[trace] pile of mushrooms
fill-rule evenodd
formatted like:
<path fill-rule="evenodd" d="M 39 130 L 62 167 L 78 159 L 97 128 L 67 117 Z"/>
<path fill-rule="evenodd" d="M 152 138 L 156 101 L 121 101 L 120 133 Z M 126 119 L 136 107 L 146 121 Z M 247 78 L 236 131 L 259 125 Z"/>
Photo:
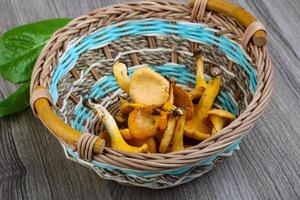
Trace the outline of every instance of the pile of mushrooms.
<path fill-rule="evenodd" d="M 221 81 L 219 73 L 215 73 L 211 80 L 207 82 L 204 78 L 204 67 L 202 55 L 197 58 L 196 84 L 195 88 L 189 92 L 176 85 L 176 81 L 172 80 L 168 80 L 158 73 L 147 67 L 137 69 L 129 79 L 126 64 L 119 62 L 115 63 L 113 67 L 113 73 L 118 84 L 122 90 L 128 94 L 130 101 L 120 98 L 120 110 L 114 117 L 103 107 L 90 99 L 84 100 L 84 105 L 93 110 L 105 126 L 106 130 L 98 135 L 105 140 L 107 145 L 116 149 L 131 152 L 163 153 L 182 150 L 191 145 L 186 143 L 184 138 L 191 138 L 188 140 L 202 141 L 217 133 L 229 123 L 236 118 L 233 114 L 224 110 L 212 108 L 214 102 L 220 91 L 221 85 Z"/>

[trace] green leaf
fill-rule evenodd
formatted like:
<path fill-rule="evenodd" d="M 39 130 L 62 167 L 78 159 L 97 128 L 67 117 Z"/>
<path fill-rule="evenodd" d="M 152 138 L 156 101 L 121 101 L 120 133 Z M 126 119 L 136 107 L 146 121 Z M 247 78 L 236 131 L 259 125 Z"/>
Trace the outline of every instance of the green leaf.
<path fill-rule="evenodd" d="M 6 79 L 12 82 L 17 83 L 24 82 L 30 80 L 32 70 L 37 59 L 42 49 L 53 33 L 60 28 L 66 25 L 71 19 L 51 19 L 47 20 L 25 25 L 11 29 L 0 37 L 0 74 Z"/>
<path fill-rule="evenodd" d="M 22 110 L 29 106 L 29 97 L 30 99 L 29 91 L 30 82 L 25 82 L 20 88 L 16 90 L 16 92 L 11 95 L 1 102 L 0 103 L 0 117 L 6 116 L 17 112 Z"/>

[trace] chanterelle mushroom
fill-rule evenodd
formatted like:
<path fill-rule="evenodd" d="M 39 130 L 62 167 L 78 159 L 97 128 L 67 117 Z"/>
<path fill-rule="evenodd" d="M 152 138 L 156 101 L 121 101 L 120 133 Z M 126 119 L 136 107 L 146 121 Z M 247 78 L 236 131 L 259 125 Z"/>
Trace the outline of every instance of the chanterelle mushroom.
<path fill-rule="evenodd" d="M 154 136 L 160 133 L 166 128 L 167 124 L 168 113 L 163 111 L 159 111 L 150 107 L 145 107 L 147 108 L 138 108 L 133 111 L 129 114 L 128 121 L 128 127 L 131 134 L 134 138 L 139 139 L 146 139 Z"/>
<path fill-rule="evenodd" d="M 204 92 L 206 87 L 207 87 L 207 83 L 204 76 L 204 64 L 202 55 L 197 57 L 196 68 L 196 82 L 195 89 L 190 92 L 189 93 L 190 96 L 192 100 L 193 101 L 198 99 L 202 96 Z"/>
<path fill-rule="evenodd" d="M 190 137 L 194 139 L 202 139 L 203 134 L 209 136 L 211 131 L 209 127 L 207 126 L 206 121 L 205 121 L 208 115 L 207 113 L 211 108 L 215 99 L 220 91 L 221 83 L 220 77 L 217 77 L 211 80 L 210 80 L 206 88 L 201 99 L 194 112 L 194 114 L 191 120 L 187 121 L 185 125 L 185 136 Z"/>
<path fill-rule="evenodd" d="M 158 107 L 161 106 L 168 101 L 169 95 L 169 90 L 170 86 L 168 81 L 162 76 L 156 72 L 147 67 L 146 67 L 136 70 L 132 75 L 129 84 L 129 95 L 134 102 L 136 103 L 140 103 L 145 105 L 154 106 Z"/>
<path fill-rule="evenodd" d="M 178 117 L 176 124 L 176 126 L 174 132 L 172 143 L 172 151 L 179 151 L 184 149 L 184 144 L 183 140 L 184 132 L 184 127 L 186 119 L 186 116 L 185 111 L 183 115 Z"/>
<path fill-rule="evenodd" d="M 189 92 L 190 97 L 192 100 L 192 101 L 200 98 L 203 94 L 205 90 L 205 88 L 203 87 L 198 87 L 193 90 Z"/>
<path fill-rule="evenodd" d="M 170 112 L 171 115 L 176 116 L 181 116 L 183 113 L 181 108 L 174 105 L 175 98 L 175 94 L 174 90 L 176 86 L 176 81 L 171 80 L 170 83 L 169 96 L 168 101 L 160 108 L 165 111 Z"/>
<path fill-rule="evenodd" d="M 155 140 L 153 137 L 148 139 L 142 140 L 132 139 L 128 141 L 128 143 L 134 146 L 140 146 L 145 143 L 146 144 L 148 145 L 148 151 L 146 152 L 153 153 L 157 153 L 157 145 Z"/>
<path fill-rule="evenodd" d="M 176 116 L 184 114 L 181 108 L 175 108 L 178 111 L 174 112 L 174 106 L 175 107 L 177 107 L 173 105 L 174 101 L 174 90 L 173 90 L 176 83 L 173 80 L 170 85 L 169 97 L 168 102 L 162 107 L 164 107 L 163 109 L 171 111 L 171 113 L 168 120 L 166 129 L 165 130 L 162 135 L 162 137 L 160 141 L 159 150 L 160 153 L 166 153 L 169 147 L 174 134 L 175 127 L 176 123 Z"/>
<path fill-rule="evenodd" d="M 213 109 L 207 112 L 208 116 L 208 118 L 212 123 L 213 126 L 212 131 L 212 135 L 216 134 L 219 131 L 225 126 L 225 123 L 233 121 L 235 119 L 235 115 L 227 111 L 218 109 Z"/>
<path fill-rule="evenodd" d="M 118 62 L 116 62 L 113 66 L 113 73 L 116 80 L 116 81 L 122 90 L 123 89 L 128 95 L 129 89 L 129 82 L 130 80 L 127 73 L 127 67 L 124 63 Z"/>
<path fill-rule="evenodd" d="M 205 81 L 204 72 L 204 65 L 203 58 L 202 56 L 198 56 L 197 58 L 196 67 L 196 88 L 201 87 L 206 88 L 207 86 L 207 82 Z"/>
<path fill-rule="evenodd" d="M 171 115 L 168 121 L 167 126 L 163 134 L 163 136 L 160 142 L 159 151 L 161 153 L 166 153 L 167 151 L 174 134 L 174 130 L 176 125 L 176 119 L 175 117 Z"/>
<path fill-rule="evenodd" d="M 120 112 L 125 115 L 127 115 L 135 109 L 140 108 L 145 108 L 146 106 L 142 104 L 136 103 L 131 103 L 124 99 L 120 97 Z"/>
<path fill-rule="evenodd" d="M 139 152 L 146 152 L 148 148 L 148 144 L 144 144 L 140 147 L 136 147 L 128 145 L 125 141 L 121 135 L 120 131 L 114 119 L 110 114 L 104 107 L 99 104 L 94 103 L 91 99 L 84 99 L 83 104 L 87 107 L 91 109 L 100 119 L 103 123 L 110 137 L 111 142 L 111 146 L 112 148 L 125 151 L 138 153 Z"/>
<path fill-rule="evenodd" d="M 191 95 L 180 87 L 176 86 L 174 88 L 174 105 L 178 107 L 182 107 L 186 112 L 186 117 L 188 120 L 192 118 L 194 110 L 193 109 L 193 104 L 192 100 Z"/>

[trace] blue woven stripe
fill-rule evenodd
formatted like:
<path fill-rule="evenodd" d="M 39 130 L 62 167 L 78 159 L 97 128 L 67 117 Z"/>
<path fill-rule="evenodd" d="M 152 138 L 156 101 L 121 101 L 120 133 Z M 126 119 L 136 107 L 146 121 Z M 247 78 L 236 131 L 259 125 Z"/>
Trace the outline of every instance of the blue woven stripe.
<path fill-rule="evenodd" d="M 84 52 L 90 49 L 94 49 L 103 47 L 115 40 L 120 39 L 121 37 L 133 35 L 176 35 L 179 37 L 189 40 L 201 43 L 218 46 L 220 50 L 236 63 L 239 64 L 249 77 L 250 81 L 250 89 L 253 94 L 256 87 L 256 72 L 249 62 L 240 46 L 223 36 L 215 36 L 214 31 L 200 24 L 184 22 L 178 22 L 173 25 L 170 21 L 160 20 L 152 20 L 126 21 L 121 26 L 113 25 L 100 29 L 93 33 L 87 36 L 82 38 L 80 42 L 69 48 L 60 59 L 57 67 L 53 75 L 50 90 L 54 103 L 56 103 L 58 98 L 57 85 L 60 78 L 72 69 L 76 63 L 80 55 Z"/>
<path fill-rule="evenodd" d="M 223 152 L 207 158 L 193 165 L 188 166 L 176 169 L 159 171 L 160 172 L 152 171 L 148 171 L 132 170 L 114 166 L 105 164 L 94 160 L 90 162 L 95 166 L 111 171 L 115 171 L 117 170 L 127 174 L 128 175 L 133 176 L 150 177 L 154 177 L 160 175 L 166 174 L 171 175 L 179 175 L 184 173 L 190 170 L 191 168 L 196 167 L 207 167 L 212 165 L 216 159 L 220 157 L 224 154 L 231 154 L 240 147 L 239 146 L 241 140 L 239 139 L 231 145 L 226 148 Z M 67 151 L 73 158 L 78 158 L 78 156 L 77 152 L 72 151 L 72 149 L 68 148 L 67 147 Z"/>

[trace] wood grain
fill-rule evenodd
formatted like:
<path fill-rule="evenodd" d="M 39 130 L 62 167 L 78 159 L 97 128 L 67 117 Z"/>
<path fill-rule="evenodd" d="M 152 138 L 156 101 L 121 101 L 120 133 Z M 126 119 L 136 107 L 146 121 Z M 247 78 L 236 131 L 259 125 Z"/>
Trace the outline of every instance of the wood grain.
<path fill-rule="evenodd" d="M 300 12 L 300 0 L 232 0 L 236 3 L 249 10 L 265 24 L 268 30 L 268 43 L 274 66 L 274 89 L 273 98 L 270 106 L 251 132 L 243 141 L 241 145 L 241 150 L 208 174 L 190 183 L 174 188 L 156 191 L 140 188 L 125 187 L 114 182 L 103 180 L 97 177 L 95 173 L 79 165 L 65 159 L 62 149 L 56 140 L 33 115 L 29 109 L 9 117 L 0 119 L 0 199 L 123 199 L 162 199 L 166 200 L 177 199 L 284 199 L 294 200 L 300 199 L 300 102 Z M 17 0 L 0 0 L 0 33 L 4 32 L 11 27 L 37 20 L 59 17 L 74 17 L 95 8 L 121 2 L 127 2 L 123 0 L 91 0 L 87 1 L 75 0 L 33 0 L 29 1 Z M 0 79 L 0 100 L 12 92 L 17 87 Z"/>

